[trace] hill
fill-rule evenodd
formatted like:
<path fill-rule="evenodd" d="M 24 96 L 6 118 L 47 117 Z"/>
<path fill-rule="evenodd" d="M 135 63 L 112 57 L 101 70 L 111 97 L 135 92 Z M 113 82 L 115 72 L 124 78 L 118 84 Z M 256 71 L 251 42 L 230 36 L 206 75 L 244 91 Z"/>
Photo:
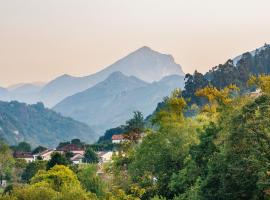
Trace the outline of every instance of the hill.
<path fill-rule="evenodd" d="M 202 105 L 203 103 L 202 99 L 194 95 L 196 90 L 197 90 L 208 85 L 211 85 L 217 88 L 221 89 L 231 84 L 235 84 L 236 86 L 240 88 L 241 93 L 251 92 L 250 91 L 251 88 L 248 87 L 247 82 L 251 75 L 270 74 L 270 45 L 265 44 L 264 46 L 254 51 L 245 53 L 239 56 L 234 59 L 229 59 L 226 63 L 218 65 L 214 67 L 204 75 L 196 71 L 192 74 L 187 74 L 186 79 L 185 90 L 183 91 L 183 95 L 186 99 L 190 99 L 189 104 L 195 103 L 198 105 Z"/>
<path fill-rule="evenodd" d="M 44 107 L 42 103 L 38 103 L 33 105 L 28 105 L 24 103 L 20 103 L 15 101 L 9 102 L 4 102 L 0 101 L 0 137 L 4 138 L 9 144 L 16 144 L 22 141 L 26 141 L 30 143 L 34 146 L 41 145 L 50 147 L 54 147 L 60 142 L 65 141 L 76 138 L 89 142 L 94 142 L 97 138 L 95 132 L 88 126 L 82 123 L 76 121 L 70 118 L 64 117 L 57 113 L 51 110 Z"/>
<path fill-rule="evenodd" d="M 131 117 L 133 111 L 139 110 L 146 116 L 150 114 L 155 108 L 158 102 L 162 100 L 165 96 L 169 95 L 172 90 L 176 88 L 183 88 L 184 82 L 184 77 L 175 75 L 166 77 L 157 82 L 147 83 L 133 76 L 127 76 L 119 72 L 115 72 L 108 77 L 107 79 L 93 87 L 80 93 L 74 95 L 67 98 L 55 106 L 53 109 L 61 113 L 65 116 L 69 116 L 77 120 L 88 124 L 101 134 L 107 129 L 118 126 L 122 124 Z"/>

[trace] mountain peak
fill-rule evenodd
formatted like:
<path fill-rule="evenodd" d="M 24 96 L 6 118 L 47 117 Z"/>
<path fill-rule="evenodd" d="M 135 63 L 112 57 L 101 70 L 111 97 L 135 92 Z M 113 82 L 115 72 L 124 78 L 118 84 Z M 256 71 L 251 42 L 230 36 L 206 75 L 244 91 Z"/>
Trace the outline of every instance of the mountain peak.
<path fill-rule="evenodd" d="M 108 78 L 109 80 L 109 78 L 114 79 L 116 79 L 126 77 L 122 72 L 118 71 L 111 73 Z"/>
<path fill-rule="evenodd" d="M 150 47 L 146 46 L 144 46 L 140 48 L 136 51 L 153 51 Z"/>
<path fill-rule="evenodd" d="M 140 48 L 131 53 L 130 55 L 135 55 L 133 54 L 137 55 L 137 54 L 146 56 L 149 55 L 164 55 L 154 50 L 147 46 L 144 46 Z"/>

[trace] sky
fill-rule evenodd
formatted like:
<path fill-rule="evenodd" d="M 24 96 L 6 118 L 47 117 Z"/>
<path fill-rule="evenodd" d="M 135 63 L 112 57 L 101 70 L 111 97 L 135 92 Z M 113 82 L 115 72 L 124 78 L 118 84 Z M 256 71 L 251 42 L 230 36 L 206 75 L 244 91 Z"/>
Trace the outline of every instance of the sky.
<path fill-rule="evenodd" d="M 186 73 L 191 73 L 196 69 L 203 73 L 216 65 L 245 52 L 255 49 L 270 41 L 270 14 L 269 10 L 270 0 L 0 0 L 0 85 L 5 87 L 12 84 L 23 82 L 48 81 L 62 74 L 68 74 L 76 76 L 85 76 L 96 72 L 104 68 L 133 51 L 143 46 L 148 46 L 157 51 L 172 55 Z"/>

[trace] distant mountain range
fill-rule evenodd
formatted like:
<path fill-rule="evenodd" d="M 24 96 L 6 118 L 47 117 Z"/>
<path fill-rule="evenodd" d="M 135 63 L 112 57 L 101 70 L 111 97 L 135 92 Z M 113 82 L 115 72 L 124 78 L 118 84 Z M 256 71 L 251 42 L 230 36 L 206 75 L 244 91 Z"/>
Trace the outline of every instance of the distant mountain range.
<path fill-rule="evenodd" d="M 84 91 L 68 97 L 56 105 L 53 109 L 58 112 L 59 112 L 65 116 L 69 116 L 75 119 L 86 123 L 95 129 L 98 133 L 102 134 L 106 129 L 118 126 L 122 124 L 132 116 L 133 111 L 139 110 L 146 116 L 152 113 L 156 106 L 164 97 L 169 95 L 174 88 L 183 88 L 184 84 L 184 76 L 175 75 L 167 76 L 157 82 L 149 83 L 143 81 L 133 76 L 127 76 L 120 72 L 113 72 L 108 78 L 94 86 Z"/>
<path fill-rule="evenodd" d="M 79 138 L 89 143 L 93 142 L 97 140 L 97 136 L 95 132 L 88 126 L 80 122 L 74 120 L 70 118 L 61 116 L 61 115 L 51 110 L 45 108 L 42 103 L 32 105 L 28 105 L 14 101 L 10 102 L 4 102 L 0 101 L 0 137 L 5 139 L 9 144 L 17 144 L 18 142 L 25 141 L 29 142 L 32 146 L 36 146 L 41 145 L 49 147 L 54 147 L 60 142 L 67 141 L 75 138 Z"/>
<path fill-rule="evenodd" d="M 7 89 L 9 90 L 8 94 L 2 95 L 0 93 L 0 99 L 5 101 L 16 100 L 28 103 L 43 102 L 48 107 L 52 107 L 67 97 L 90 88 L 91 87 L 104 80 L 112 73 L 118 71 L 128 76 L 134 76 L 146 82 L 158 81 L 166 76 L 173 75 L 184 75 L 180 65 L 176 64 L 172 56 L 160 53 L 153 50 L 148 47 L 143 47 L 119 60 L 101 71 L 91 75 L 83 77 L 75 77 L 68 75 L 63 75 L 51 81 L 44 86 L 39 86 L 32 84 L 27 84 L 21 85 L 15 89 Z"/>
<path fill-rule="evenodd" d="M 131 117 L 133 111 L 139 110 L 146 116 L 152 113 L 155 109 L 158 103 L 174 89 L 184 87 L 184 74 L 180 65 L 176 64 L 172 56 L 160 53 L 150 49 L 149 47 L 142 47 L 101 71 L 91 75 L 83 77 L 75 77 L 68 75 L 63 75 L 51 81 L 44 85 L 33 83 L 20 84 L 7 88 L 0 88 L 0 99 L 5 101 L 16 100 L 28 103 L 44 102 L 45 106 L 52 107 L 55 111 L 44 108 L 43 104 L 28 105 L 16 102 L 0 102 L 0 137 L 4 137 L 11 144 L 24 140 L 29 141 L 34 145 L 41 144 L 51 146 L 56 145 L 59 141 L 68 140 L 76 137 L 88 142 L 94 142 L 107 129 L 118 126 L 122 124 Z M 229 83 L 244 84 L 250 73 L 252 74 L 269 73 L 269 56 L 270 48 L 268 44 L 256 50 L 249 52 L 230 60 L 223 65 L 216 66 L 208 72 L 202 77 L 213 85 L 221 88 Z"/>
<path fill-rule="evenodd" d="M 122 124 L 131 117 L 133 111 L 139 110 L 146 116 L 150 115 L 155 109 L 158 103 L 166 96 L 170 94 L 173 89 L 178 88 L 184 89 L 184 74 L 180 65 L 176 64 L 172 56 L 160 53 L 153 50 L 148 47 L 142 47 L 101 71 L 91 75 L 83 77 L 75 77 L 68 75 L 63 75 L 55 79 L 44 85 L 32 83 L 26 84 L 20 84 L 7 88 L 0 88 L 0 99 L 5 101 L 16 100 L 28 103 L 44 102 L 46 106 L 51 107 L 57 112 L 67 117 L 71 117 L 83 123 L 88 124 L 91 128 L 87 127 L 88 131 L 82 133 L 78 132 L 76 135 L 87 141 L 93 141 L 107 129 L 118 126 Z M 37 144 L 42 143 L 53 144 L 42 138 L 44 131 L 39 130 L 42 134 L 34 138 L 31 134 L 39 134 L 30 131 L 31 138 L 28 137 L 26 132 L 20 135 L 10 139 L 10 141 L 18 141 L 24 139 L 33 140 L 32 143 Z M 267 48 L 268 44 L 249 53 L 254 57 Z M 244 54 L 233 59 L 233 64 L 236 66 L 243 58 Z M 55 134 L 53 129 L 44 132 L 48 133 L 48 137 Z M 53 113 L 61 119 L 62 116 L 47 109 L 47 112 Z M 58 134 L 65 136 L 63 138 L 69 137 L 69 133 L 61 133 Z M 91 135 L 90 140 L 86 135 Z M 22 117 L 18 123 L 22 121 Z M 76 124 L 79 126 L 87 126 Z M 209 73 L 205 76 L 208 77 Z M 37 126 L 43 126 L 42 124 Z"/>

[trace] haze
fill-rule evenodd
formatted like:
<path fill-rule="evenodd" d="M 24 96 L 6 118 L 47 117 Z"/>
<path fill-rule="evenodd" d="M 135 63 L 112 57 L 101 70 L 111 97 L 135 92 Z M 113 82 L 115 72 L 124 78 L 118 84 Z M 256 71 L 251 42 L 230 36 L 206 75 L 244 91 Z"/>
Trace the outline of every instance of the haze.
<path fill-rule="evenodd" d="M 120 58 L 142 46 L 148 46 L 155 50 L 173 55 L 177 62 L 182 65 L 184 72 L 193 72 L 196 68 L 203 73 L 219 63 L 223 63 L 229 58 L 234 57 L 246 51 L 252 50 L 270 41 L 270 14 L 269 10 L 270 0 L 121 0 L 46 0 L 42 1 L 34 0 L 0 0 L 0 86 L 7 86 L 13 83 L 39 81 L 47 81 L 63 74 L 69 74 L 77 76 L 89 75 L 107 66 Z"/>

